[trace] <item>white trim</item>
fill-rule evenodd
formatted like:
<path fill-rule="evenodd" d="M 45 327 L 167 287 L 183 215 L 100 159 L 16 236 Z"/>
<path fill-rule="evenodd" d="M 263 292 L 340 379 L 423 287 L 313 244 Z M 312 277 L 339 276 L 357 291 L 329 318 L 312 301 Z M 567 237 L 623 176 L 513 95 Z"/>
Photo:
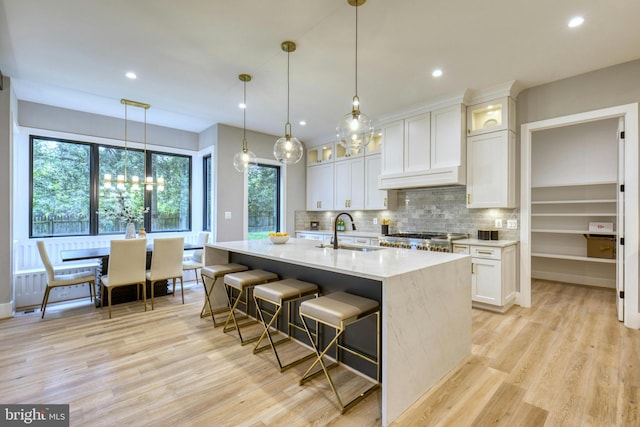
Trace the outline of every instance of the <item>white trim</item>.
<path fill-rule="evenodd" d="M 9 301 L 11 302 L 0 304 L 0 319 L 4 319 L 11 318 L 14 316 L 13 303 L 13 301 Z"/>
<path fill-rule="evenodd" d="M 639 164 L 638 142 L 639 138 L 638 121 L 638 103 L 629 104 L 560 117 L 523 124 L 521 130 L 521 221 L 520 245 L 521 249 L 520 290 L 515 302 L 524 307 L 531 307 L 531 244 L 530 215 L 531 193 L 531 149 L 532 133 L 536 131 L 618 117 L 625 117 L 625 181 L 629 187 L 625 193 L 625 278 L 625 314 L 624 325 L 631 328 L 640 328 L 640 306 L 638 281 L 639 277 L 638 254 L 640 246 L 639 237 L 639 195 L 638 190 L 639 176 L 638 172 Z"/>

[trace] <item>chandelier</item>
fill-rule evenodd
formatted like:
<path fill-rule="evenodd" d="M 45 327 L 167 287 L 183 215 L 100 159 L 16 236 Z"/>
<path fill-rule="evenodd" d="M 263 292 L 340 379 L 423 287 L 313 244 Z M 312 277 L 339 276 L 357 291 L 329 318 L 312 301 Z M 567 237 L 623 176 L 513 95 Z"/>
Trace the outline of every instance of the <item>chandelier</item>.
<path fill-rule="evenodd" d="M 103 175 L 104 188 L 109 189 L 114 183 L 116 189 L 122 191 L 126 190 L 128 185 L 131 190 L 136 191 L 140 190 L 144 187 L 146 190 L 151 191 L 156 187 L 158 191 L 163 191 L 165 182 L 163 177 L 158 177 L 156 182 L 152 176 L 147 176 L 146 164 L 147 152 L 147 111 L 150 107 L 150 104 L 143 103 L 122 98 L 121 102 L 124 106 L 124 120 L 125 124 L 124 147 L 124 169 L 123 174 L 118 174 L 115 180 L 109 172 Z M 144 145 L 143 174 L 144 180 L 141 181 L 139 176 L 133 175 L 129 181 L 127 174 L 128 148 L 128 107 L 131 106 L 144 109 L 143 143 Z"/>

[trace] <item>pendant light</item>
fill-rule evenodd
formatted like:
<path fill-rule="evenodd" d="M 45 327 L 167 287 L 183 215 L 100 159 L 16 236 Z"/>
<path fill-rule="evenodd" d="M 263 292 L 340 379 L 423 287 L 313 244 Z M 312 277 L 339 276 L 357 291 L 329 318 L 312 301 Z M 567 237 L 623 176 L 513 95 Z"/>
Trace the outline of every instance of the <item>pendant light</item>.
<path fill-rule="evenodd" d="M 124 138 L 124 174 L 118 174 L 116 180 L 113 179 L 111 173 L 104 174 L 103 180 L 104 184 L 104 188 L 108 189 L 112 188 L 112 183 L 116 183 L 116 189 L 120 191 L 125 191 L 128 185 L 130 190 L 135 191 L 141 190 L 141 184 L 148 190 L 153 190 L 154 186 L 157 186 L 158 191 L 164 190 L 164 179 L 159 177 L 155 183 L 152 177 L 146 177 L 146 170 L 147 132 L 147 111 L 150 107 L 150 104 L 144 103 L 122 98 L 121 102 L 124 106 L 124 123 L 125 127 Z M 144 110 L 144 124 L 143 122 L 144 140 L 144 182 L 142 182 L 138 176 L 132 176 L 130 181 L 128 178 L 127 173 L 128 147 L 128 106 L 140 108 Z"/>
<path fill-rule="evenodd" d="M 251 81 L 252 77 L 247 74 L 240 74 L 239 79 L 244 83 L 243 112 L 243 144 L 241 152 L 236 153 L 233 159 L 233 165 L 237 171 L 243 173 L 247 171 L 250 165 L 256 163 L 256 156 L 253 152 L 248 150 L 246 136 L 246 83 Z"/>
<path fill-rule="evenodd" d="M 352 111 L 343 117 L 336 128 L 336 133 L 337 141 L 347 150 L 347 154 L 356 154 L 371 141 L 374 133 L 374 128 L 370 119 L 364 114 L 360 112 L 360 103 L 357 90 L 357 68 L 358 38 L 358 7 L 365 3 L 367 0 L 347 0 L 349 5 L 354 6 L 356 10 L 356 23 L 355 28 L 356 32 L 355 45 L 355 94 L 352 101 Z"/>
<path fill-rule="evenodd" d="M 287 120 L 285 126 L 285 135 L 277 140 L 274 145 L 273 153 L 277 161 L 284 164 L 294 164 L 299 162 L 303 154 L 303 148 L 301 142 L 296 138 L 291 136 L 291 125 L 289 121 L 289 95 L 290 91 L 289 72 L 289 59 L 290 53 L 296 51 L 296 43 L 289 41 L 285 41 L 280 44 L 283 51 L 287 52 Z"/>

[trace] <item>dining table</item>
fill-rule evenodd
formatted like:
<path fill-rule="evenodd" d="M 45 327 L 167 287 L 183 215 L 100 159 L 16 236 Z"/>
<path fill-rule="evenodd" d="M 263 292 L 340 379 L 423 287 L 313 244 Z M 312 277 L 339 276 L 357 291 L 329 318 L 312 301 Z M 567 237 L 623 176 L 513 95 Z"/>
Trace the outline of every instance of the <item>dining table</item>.
<path fill-rule="evenodd" d="M 110 247 L 98 247 L 96 248 L 88 248 L 65 250 L 60 251 L 60 256 L 62 261 L 76 261 L 92 259 L 98 259 L 99 263 L 96 269 L 96 291 L 95 306 L 100 307 L 102 303 L 107 304 L 106 294 L 102 302 L 100 278 L 108 273 L 108 267 Z M 138 298 L 136 291 L 137 287 L 133 285 L 115 288 L 112 292 L 112 304 L 134 301 Z M 170 294 L 167 281 L 159 281 L 154 284 L 154 296 L 162 296 Z M 153 251 L 153 243 L 147 245 L 146 269 L 150 268 Z M 188 243 L 184 242 L 184 251 L 199 250 L 203 249 L 203 245 Z M 147 280 L 147 295 L 150 295 L 150 284 Z"/>

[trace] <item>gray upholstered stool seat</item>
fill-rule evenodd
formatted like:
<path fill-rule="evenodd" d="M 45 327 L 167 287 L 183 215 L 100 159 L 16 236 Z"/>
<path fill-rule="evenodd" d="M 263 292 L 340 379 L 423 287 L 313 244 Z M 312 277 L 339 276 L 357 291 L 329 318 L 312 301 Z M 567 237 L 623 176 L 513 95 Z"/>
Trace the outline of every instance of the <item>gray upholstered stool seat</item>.
<path fill-rule="evenodd" d="M 242 345 L 255 341 L 260 337 L 257 336 L 248 340 L 242 337 L 241 328 L 257 321 L 254 321 L 238 324 L 236 314 L 237 307 L 241 302 L 245 307 L 245 314 L 249 316 L 249 302 L 250 300 L 248 295 L 254 286 L 278 280 L 278 275 L 274 273 L 259 269 L 257 270 L 250 270 L 226 274 L 224 277 L 224 282 L 230 311 L 222 331 L 228 332 L 236 329 Z M 233 292 L 234 288 L 238 293 L 237 297 L 234 300 Z M 231 321 L 233 321 L 233 326 L 228 326 Z M 245 300 L 241 299 L 244 294 Z"/>
<path fill-rule="evenodd" d="M 253 350 L 254 354 L 271 347 L 275 356 L 281 372 L 297 364 L 314 356 L 314 353 L 308 354 L 293 361 L 283 366 L 275 346 L 290 340 L 292 328 L 300 330 L 305 330 L 293 321 L 292 310 L 291 303 L 309 296 L 318 296 L 318 286 L 315 284 L 290 278 L 261 285 L 254 286 L 253 293 L 257 313 L 264 327 L 264 331 L 258 340 Z M 274 342 L 271 336 L 271 328 L 275 323 L 276 331 L 279 316 L 285 303 L 287 304 L 287 337 Z M 276 310 L 272 313 L 267 312 L 259 302 L 265 302 L 275 306 Z M 269 345 L 259 346 L 265 337 L 269 340 Z M 266 313 L 271 316 L 268 322 L 265 318 Z"/>
<path fill-rule="evenodd" d="M 210 314 L 215 328 L 223 325 L 223 322 L 217 322 L 214 315 L 228 312 L 228 306 L 214 310 L 212 307 L 210 298 L 215 288 L 217 281 L 223 278 L 225 274 L 249 270 L 248 267 L 244 265 L 235 263 L 230 263 L 228 264 L 212 265 L 201 267 L 201 273 L 205 294 L 205 300 L 201 312 L 200 317 L 204 317 Z M 208 284 L 206 279 L 210 279 Z"/>
<path fill-rule="evenodd" d="M 323 371 L 337 400 L 342 414 L 380 386 L 380 309 L 377 301 L 344 292 L 336 292 L 319 298 L 306 300 L 300 304 L 299 313 L 317 357 L 314 362 L 304 374 L 300 381 L 301 385 Z M 329 374 L 329 369 L 340 363 L 340 350 L 344 350 L 367 361 L 376 366 L 376 377 L 375 382 L 363 392 L 344 405 Z M 375 357 L 366 355 L 341 343 L 340 338 L 345 330 L 349 325 L 364 319 L 372 315 L 376 315 L 376 345 L 377 353 Z M 322 349 L 312 340 L 312 334 L 307 323 L 308 319 L 321 323 L 336 330 L 336 336 Z M 323 358 L 331 347 L 335 347 L 335 362 L 329 366 L 325 365 Z M 319 363 L 322 369 L 311 374 L 312 369 Z"/>

